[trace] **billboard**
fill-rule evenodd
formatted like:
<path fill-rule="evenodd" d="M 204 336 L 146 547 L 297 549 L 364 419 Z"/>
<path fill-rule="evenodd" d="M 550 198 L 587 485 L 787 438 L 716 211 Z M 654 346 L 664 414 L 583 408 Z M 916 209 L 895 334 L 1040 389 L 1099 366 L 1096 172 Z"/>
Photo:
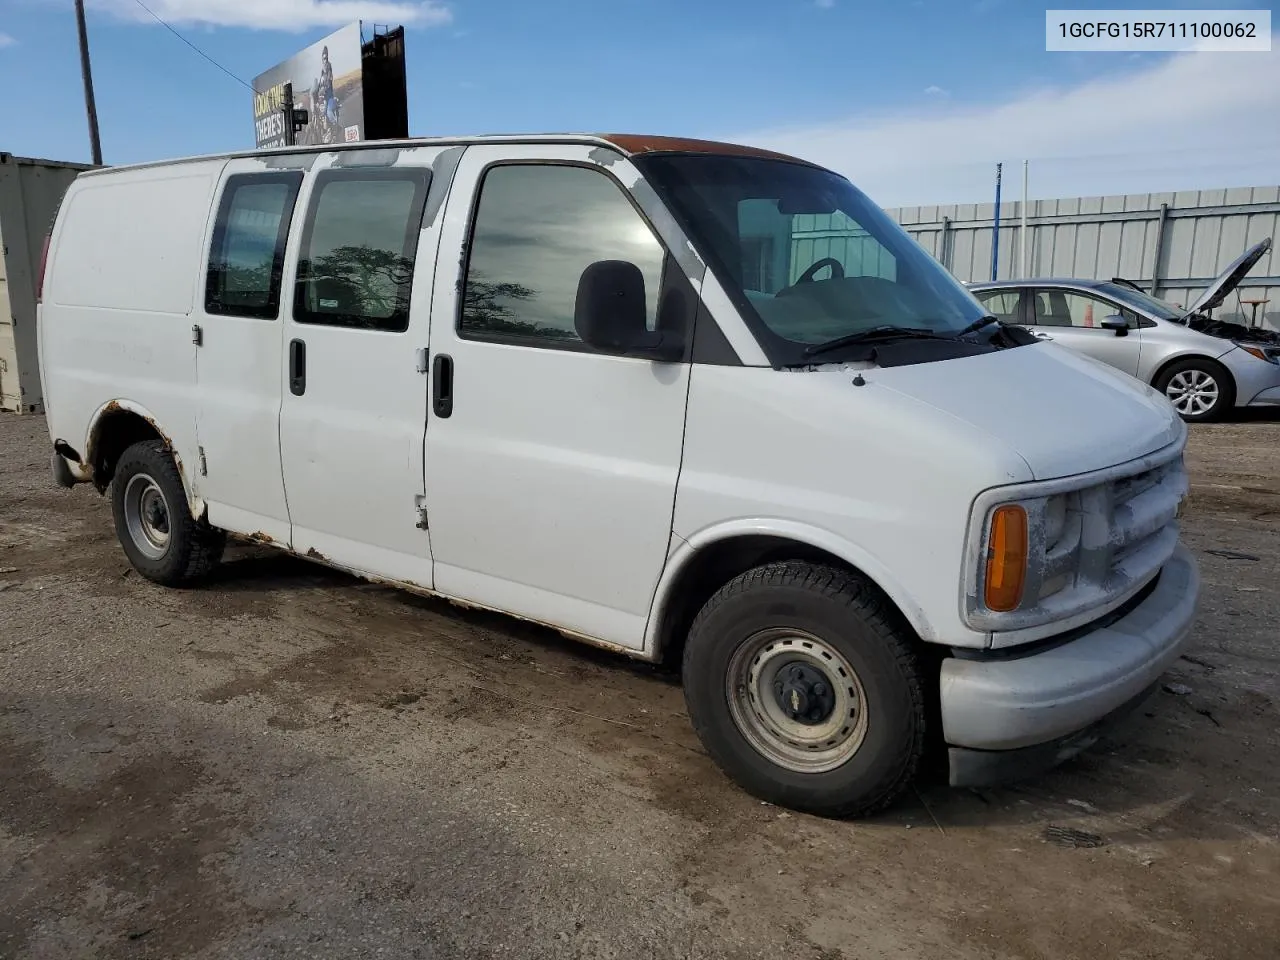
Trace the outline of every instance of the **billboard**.
<path fill-rule="evenodd" d="M 284 107 L 285 83 L 292 82 L 294 108 L 307 111 L 309 121 L 297 133 L 296 144 L 330 144 L 366 139 L 361 25 L 358 21 L 344 27 L 255 78 L 253 83 L 256 148 L 284 146 L 288 144 Z"/>

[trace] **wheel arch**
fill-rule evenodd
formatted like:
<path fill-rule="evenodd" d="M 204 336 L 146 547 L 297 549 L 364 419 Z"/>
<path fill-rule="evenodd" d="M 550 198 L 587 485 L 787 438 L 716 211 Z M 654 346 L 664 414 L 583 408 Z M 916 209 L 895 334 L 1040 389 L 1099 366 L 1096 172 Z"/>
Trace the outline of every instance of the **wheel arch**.
<path fill-rule="evenodd" d="M 204 501 L 195 495 L 185 466 L 172 439 L 146 407 L 128 399 L 115 399 L 102 404 L 92 417 L 87 431 L 84 452 L 79 463 L 71 464 L 73 474 L 78 480 L 91 482 L 100 493 L 105 493 L 111 482 L 120 455 L 132 444 L 149 440 L 160 440 L 167 448 L 175 463 L 192 516 L 201 519 L 205 511 Z"/>
<path fill-rule="evenodd" d="M 912 601 L 909 594 L 881 563 L 858 546 L 819 529 L 787 520 L 737 520 L 707 528 L 685 540 L 681 538 L 668 560 L 656 589 L 645 632 L 643 655 L 647 660 L 668 660 L 679 655 L 689 626 L 699 610 L 722 585 L 750 568 L 780 560 L 800 560 L 837 566 L 865 578 L 889 600 L 920 639 L 927 641 L 936 635 L 922 609 Z"/>
<path fill-rule="evenodd" d="M 1215 367 L 1224 373 L 1234 391 L 1237 386 L 1234 375 L 1227 366 L 1221 360 L 1200 352 L 1188 351 L 1164 359 L 1153 372 L 1150 379 L 1150 384 L 1154 387 L 1165 373 L 1176 364 L 1188 361 L 1199 361 Z"/>

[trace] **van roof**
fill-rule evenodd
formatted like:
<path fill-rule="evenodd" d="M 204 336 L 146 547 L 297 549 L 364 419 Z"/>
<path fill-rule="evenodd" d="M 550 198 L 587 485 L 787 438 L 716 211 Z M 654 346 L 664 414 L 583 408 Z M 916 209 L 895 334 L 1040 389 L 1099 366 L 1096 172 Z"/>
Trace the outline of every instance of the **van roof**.
<path fill-rule="evenodd" d="M 745 145 L 716 141 L 664 136 L 632 134 L 539 134 L 535 135 L 500 135 L 418 138 L 366 141 L 348 144 L 306 145 L 265 149 L 251 149 L 85 170 L 82 176 L 91 176 L 111 172 L 211 160 L 288 154 L 370 150 L 383 150 L 424 146 L 518 143 L 568 143 L 612 147 L 629 156 L 662 153 L 699 153 L 781 160 L 811 166 L 817 165 L 794 156 Z"/>

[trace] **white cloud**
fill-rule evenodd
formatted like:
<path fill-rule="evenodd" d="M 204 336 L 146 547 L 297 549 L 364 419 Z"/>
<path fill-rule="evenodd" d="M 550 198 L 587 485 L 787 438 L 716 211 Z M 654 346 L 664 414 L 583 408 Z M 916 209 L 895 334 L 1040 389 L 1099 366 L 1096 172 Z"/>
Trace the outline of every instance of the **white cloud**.
<path fill-rule="evenodd" d="M 935 84 L 927 87 L 923 90 L 923 94 L 934 97 L 940 97 L 944 98 L 950 96 L 949 91 Z"/>
<path fill-rule="evenodd" d="M 1126 70 L 1074 85 L 1023 90 L 1003 100 L 980 102 L 938 98 L 929 107 L 893 109 L 784 129 L 762 130 L 731 138 L 809 158 L 848 175 L 874 198 L 885 205 L 989 200 L 997 160 L 1009 167 L 1029 158 L 1033 198 L 1274 184 L 1280 181 L 1280 98 L 1280 34 L 1271 53 L 1225 54 L 1197 53 L 1126 65 Z M 1099 71 L 1116 62 L 1097 54 Z"/>
<path fill-rule="evenodd" d="M 452 14 L 449 8 L 437 0 L 146 0 L 147 7 L 170 25 L 238 27 L 254 29 L 301 31 L 319 27 L 340 26 L 358 19 L 371 22 L 420 26 L 437 26 L 451 22 Z M 95 5 L 122 19 L 133 21 L 153 22 L 148 14 L 133 0 L 96 0 Z"/>
<path fill-rule="evenodd" d="M 15 38 L 8 34 L 0 31 L 0 49 L 15 45 L 17 42 Z"/>

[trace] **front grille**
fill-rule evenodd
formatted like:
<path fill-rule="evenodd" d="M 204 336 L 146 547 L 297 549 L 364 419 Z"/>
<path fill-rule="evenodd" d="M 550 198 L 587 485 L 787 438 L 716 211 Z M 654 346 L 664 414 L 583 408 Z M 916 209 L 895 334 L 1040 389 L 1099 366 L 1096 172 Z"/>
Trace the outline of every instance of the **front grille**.
<path fill-rule="evenodd" d="M 1143 580 L 1155 574 L 1174 552 L 1178 536 L 1177 519 L 1179 508 L 1190 489 L 1183 458 L 1181 453 L 1169 461 L 1132 476 L 1118 479 L 1110 483 L 1111 518 L 1109 544 L 1108 582 L 1103 585 L 1122 590 L 1136 581 Z"/>

